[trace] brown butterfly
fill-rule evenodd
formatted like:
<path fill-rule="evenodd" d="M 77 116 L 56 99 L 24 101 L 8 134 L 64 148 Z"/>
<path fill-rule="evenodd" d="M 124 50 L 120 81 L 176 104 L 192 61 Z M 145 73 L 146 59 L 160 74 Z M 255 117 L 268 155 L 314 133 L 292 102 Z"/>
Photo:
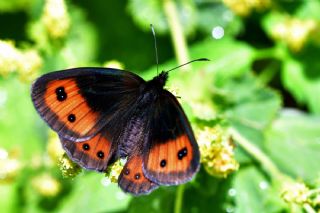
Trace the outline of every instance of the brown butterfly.
<path fill-rule="evenodd" d="M 70 158 L 84 168 L 104 172 L 110 164 L 121 158 L 128 158 L 118 179 L 118 184 L 123 191 L 136 195 L 148 194 L 160 185 L 177 185 L 189 181 L 199 169 L 199 149 L 187 118 L 175 96 L 163 87 L 167 80 L 169 71 L 163 71 L 151 80 L 146 81 L 134 73 L 118 69 L 104 68 L 75 68 L 50 73 L 43 75 L 34 82 L 31 91 L 32 100 L 36 109 L 40 115 L 52 129 L 58 133 L 63 147 Z M 187 63 L 179 66 L 174 69 L 195 61 L 208 61 L 202 58 Z"/>

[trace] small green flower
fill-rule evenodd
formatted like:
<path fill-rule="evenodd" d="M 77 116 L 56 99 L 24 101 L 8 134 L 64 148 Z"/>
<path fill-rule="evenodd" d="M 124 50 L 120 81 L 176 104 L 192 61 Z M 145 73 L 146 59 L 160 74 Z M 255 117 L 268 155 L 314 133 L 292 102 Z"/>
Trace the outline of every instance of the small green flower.
<path fill-rule="evenodd" d="M 15 48 L 14 43 L 13 41 L 6 41 L 0 40 L 0 73 L 2 76 L 6 76 L 10 73 L 16 71 L 18 68 L 20 63 L 19 62 L 21 59 L 21 55 L 17 49 Z"/>
<path fill-rule="evenodd" d="M 209 174 L 218 177 L 222 177 L 224 178 L 234 171 L 238 170 L 240 164 L 235 160 L 234 155 L 234 147 L 232 143 L 231 137 L 229 136 L 225 130 L 220 127 L 208 128 L 210 127 L 205 127 L 204 129 L 199 131 L 197 135 L 197 139 L 198 141 L 201 154 L 201 162 L 203 163 L 204 167 Z"/>
<path fill-rule="evenodd" d="M 22 80 L 31 80 L 35 78 L 38 72 L 42 65 L 42 60 L 37 51 L 32 49 L 26 50 L 21 50 L 15 47 L 14 41 L 6 41 L 0 40 L 0 75 L 5 76 L 13 72 L 17 72 Z"/>
<path fill-rule="evenodd" d="M 276 24 L 272 29 L 272 37 L 276 40 L 282 41 L 287 44 L 290 49 L 296 52 L 300 51 L 304 45 L 305 45 L 308 40 L 314 33 L 314 32 L 318 27 L 316 21 L 311 19 L 303 20 L 295 18 L 289 17 L 288 17 L 283 21 L 281 23 L 281 21 Z"/>
<path fill-rule="evenodd" d="M 22 60 L 20 64 L 19 65 L 18 72 L 19 76 L 22 81 L 30 81 L 34 80 L 37 76 L 38 72 L 41 68 L 43 63 L 42 59 L 36 50 L 32 49 L 31 49 L 22 53 Z"/>
<path fill-rule="evenodd" d="M 118 179 L 119 176 L 126 162 L 126 159 L 120 159 L 118 160 L 109 166 L 108 167 L 106 171 L 106 177 L 113 183 L 117 183 Z"/>
<path fill-rule="evenodd" d="M 124 69 L 124 64 L 116 60 L 109 60 L 111 61 L 107 61 L 103 64 L 103 68 L 104 67 L 119 69 Z"/>
<path fill-rule="evenodd" d="M 67 11 L 67 7 L 64 0 L 46 0 L 42 20 L 46 29 L 48 33 L 49 37 L 56 39 L 65 37 L 67 34 L 69 30 L 70 26 L 70 18 Z"/>
<path fill-rule="evenodd" d="M 60 182 L 50 175 L 46 173 L 44 174 L 39 175 L 32 179 L 32 185 L 35 190 L 40 194 L 43 196 L 49 197 L 53 197 L 57 195 L 61 190 L 61 186 Z"/>
<path fill-rule="evenodd" d="M 60 159 L 59 164 L 60 169 L 62 173 L 62 176 L 66 178 L 72 178 L 76 177 L 80 172 L 81 174 L 82 169 L 81 167 L 69 159 L 69 158 L 65 152 Z"/>
<path fill-rule="evenodd" d="M 246 16 L 250 15 L 253 10 L 263 10 L 270 7 L 271 3 L 271 1 L 269 0 L 223 0 L 223 3 L 228 7 L 236 14 L 242 16 Z"/>
<path fill-rule="evenodd" d="M 60 140 L 56 132 L 49 130 L 49 134 L 48 138 L 47 149 L 48 154 L 52 162 L 55 163 L 59 162 L 61 160 L 61 156 L 65 154 L 65 152 L 62 147 L 61 144 Z"/>
<path fill-rule="evenodd" d="M 6 150 L 2 148 L 0 148 L 0 182 L 10 182 L 14 180 L 16 176 L 20 173 L 22 167 L 22 163 L 15 157 L 17 156 L 12 155 Z"/>
<path fill-rule="evenodd" d="M 302 182 L 286 182 L 283 187 L 282 190 L 281 197 L 288 203 L 295 203 L 301 205 L 309 202 L 309 191 L 310 189 Z"/>

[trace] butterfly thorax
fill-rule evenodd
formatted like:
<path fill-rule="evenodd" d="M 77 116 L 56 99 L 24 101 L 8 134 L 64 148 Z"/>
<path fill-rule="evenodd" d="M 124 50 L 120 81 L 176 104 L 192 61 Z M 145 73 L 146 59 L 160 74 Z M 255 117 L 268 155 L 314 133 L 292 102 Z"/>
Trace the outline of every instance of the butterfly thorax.
<path fill-rule="evenodd" d="M 159 75 L 155 76 L 152 80 L 146 82 L 146 89 L 157 90 L 161 91 L 166 83 L 166 82 L 168 78 L 168 73 L 164 71 L 162 71 Z"/>
<path fill-rule="evenodd" d="M 130 154 L 135 148 L 135 147 L 139 147 L 139 142 L 143 142 L 146 128 L 145 124 L 148 119 L 149 111 L 145 109 L 151 109 L 149 106 L 156 102 L 158 98 L 164 90 L 164 86 L 167 80 L 168 76 L 167 72 L 163 71 L 158 75 L 151 80 L 146 82 L 146 83 L 141 85 L 140 90 L 140 95 L 134 107 L 135 111 L 132 112 L 130 118 L 127 122 L 127 126 L 121 136 L 119 147 L 119 153 L 118 153 L 120 157 L 124 157 Z"/>
<path fill-rule="evenodd" d="M 163 71 L 158 75 L 156 76 L 152 79 L 141 85 L 140 90 L 141 94 L 143 94 L 144 98 L 147 102 L 154 101 L 161 93 L 164 89 L 164 87 L 168 78 L 168 72 L 164 71 Z"/>

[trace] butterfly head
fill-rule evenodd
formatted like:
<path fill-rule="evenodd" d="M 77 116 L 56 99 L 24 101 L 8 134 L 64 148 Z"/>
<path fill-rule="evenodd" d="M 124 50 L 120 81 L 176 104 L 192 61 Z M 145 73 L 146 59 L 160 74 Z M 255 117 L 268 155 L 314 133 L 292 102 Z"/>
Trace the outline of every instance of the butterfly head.
<path fill-rule="evenodd" d="M 155 80 L 157 84 L 163 88 L 165 85 L 168 79 L 168 72 L 166 71 L 162 71 L 158 76 L 154 77 Z"/>
<path fill-rule="evenodd" d="M 156 88 L 162 90 L 165 85 L 168 78 L 168 72 L 166 71 L 162 71 L 159 75 L 155 76 L 150 82 L 151 85 Z"/>

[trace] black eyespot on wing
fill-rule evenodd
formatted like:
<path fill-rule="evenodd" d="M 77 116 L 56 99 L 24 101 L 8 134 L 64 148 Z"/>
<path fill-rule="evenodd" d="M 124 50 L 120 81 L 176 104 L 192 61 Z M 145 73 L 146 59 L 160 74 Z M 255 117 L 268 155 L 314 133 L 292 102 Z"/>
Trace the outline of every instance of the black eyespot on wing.
<path fill-rule="evenodd" d="M 83 149 L 83 150 L 87 151 L 91 148 L 90 147 L 88 143 L 84 143 L 82 147 Z"/>
<path fill-rule="evenodd" d="M 105 158 L 104 157 L 104 152 L 102 151 L 98 151 L 97 153 L 97 157 L 101 159 Z"/>
<path fill-rule="evenodd" d="M 73 114 L 70 114 L 68 117 L 68 121 L 72 123 L 75 122 L 76 118 L 77 117 Z"/>
<path fill-rule="evenodd" d="M 181 160 L 185 157 L 187 156 L 187 148 L 185 147 L 181 149 L 178 151 L 178 159 Z"/>
<path fill-rule="evenodd" d="M 165 167 L 166 165 L 166 160 L 164 158 L 162 161 L 161 159 L 160 165 L 161 167 Z"/>
<path fill-rule="evenodd" d="M 130 171 L 127 167 L 124 172 L 125 175 L 129 175 L 130 173 Z"/>
<path fill-rule="evenodd" d="M 140 173 L 136 173 L 134 177 L 136 180 L 140 179 Z"/>
<path fill-rule="evenodd" d="M 62 101 L 66 100 L 67 96 L 66 91 L 65 93 L 64 87 L 58 87 L 56 90 L 56 94 L 57 100 L 61 102 Z"/>

